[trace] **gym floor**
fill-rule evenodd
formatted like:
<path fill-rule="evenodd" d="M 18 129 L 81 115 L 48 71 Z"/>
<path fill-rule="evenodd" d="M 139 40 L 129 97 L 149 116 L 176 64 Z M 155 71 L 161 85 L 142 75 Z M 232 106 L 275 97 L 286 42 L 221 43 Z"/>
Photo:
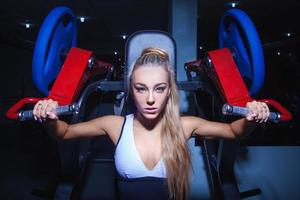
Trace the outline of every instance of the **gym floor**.
<path fill-rule="evenodd" d="M 40 131 L 33 132 L 27 131 L 20 131 L 29 128 L 27 126 L 12 123 L 12 124 L 1 125 L 1 133 L 7 136 L 5 140 L 1 140 L 0 151 L 0 156 L 2 160 L 0 167 L 0 199 L 26 199 L 30 200 L 47 199 L 53 199 L 52 192 L 53 192 L 55 180 L 57 179 L 58 159 L 57 155 L 55 155 L 56 150 L 54 149 L 56 145 L 54 140 L 50 138 L 47 134 L 39 133 Z M 48 150 L 52 148 L 52 152 Z"/>

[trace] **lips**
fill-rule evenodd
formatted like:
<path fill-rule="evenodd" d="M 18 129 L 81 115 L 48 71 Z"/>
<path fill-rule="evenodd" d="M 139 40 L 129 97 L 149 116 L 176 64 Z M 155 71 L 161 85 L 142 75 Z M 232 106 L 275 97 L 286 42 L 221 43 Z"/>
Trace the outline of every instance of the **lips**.
<path fill-rule="evenodd" d="M 157 109 L 158 108 L 146 108 L 144 109 L 146 113 L 152 114 L 156 113 Z"/>

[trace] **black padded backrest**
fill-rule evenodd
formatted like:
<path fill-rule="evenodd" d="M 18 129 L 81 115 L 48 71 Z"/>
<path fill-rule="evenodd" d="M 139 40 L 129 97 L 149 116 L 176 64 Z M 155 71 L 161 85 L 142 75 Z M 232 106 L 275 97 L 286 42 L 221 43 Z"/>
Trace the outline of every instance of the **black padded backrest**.
<path fill-rule="evenodd" d="M 146 30 L 142 31 L 139 31 L 132 34 L 127 40 L 125 50 L 125 66 L 124 75 L 125 87 L 127 84 L 127 76 L 129 71 L 132 64 L 141 54 L 144 49 L 150 47 L 156 47 L 166 50 L 169 55 L 170 63 L 173 68 L 174 72 L 176 73 L 176 47 L 174 39 L 173 39 L 169 33 L 161 31 L 155 30 Z"/>

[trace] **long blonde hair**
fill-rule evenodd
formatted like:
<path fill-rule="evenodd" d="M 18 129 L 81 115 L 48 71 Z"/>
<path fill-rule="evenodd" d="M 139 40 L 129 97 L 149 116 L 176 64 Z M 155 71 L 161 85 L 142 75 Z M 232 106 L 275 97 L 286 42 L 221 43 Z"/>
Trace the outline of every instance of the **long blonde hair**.
<path fill-rule="evenodd" d="M 131 77 L 133 72 L 137 67 L 145 65 L 157 66 L 165 68 L 169 75 L 170 94 L 167 101 L 166 106 L 162 114 L 162 155 L 166 166 L 167 172 L 167 183 L 169 194 L 170 199 L 186 199 L 188 194 L 189 188 L 189 175 L 191 163 L 190 153 L 187 144 L 186 140 L 181 123 L 179 108 L 179 101 L 177 85 L 176 84 L 174 71 L 169 63 L 169 57 L 167 53 L 163 49 L 150 47 L 143 50 L 141 55 L 132 65 L 128 75 L 128 85 L 130 89 Z"/>

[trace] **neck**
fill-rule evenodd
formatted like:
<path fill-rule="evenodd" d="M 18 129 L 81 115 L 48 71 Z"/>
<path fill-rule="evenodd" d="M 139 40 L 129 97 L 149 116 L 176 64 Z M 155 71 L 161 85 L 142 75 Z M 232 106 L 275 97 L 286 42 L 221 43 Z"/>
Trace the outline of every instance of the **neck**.
<path fill-rule="evenodd" d="M 148 119 L 143 116 L 143 115 L 138 112 L 136 114 L 136 118 L 139 123 L 148 130 L 152 130 L 157 127 L 161 125 L 162 117 L 161 113 L 158 117 L 157 117 L 154 119 Z"/>

